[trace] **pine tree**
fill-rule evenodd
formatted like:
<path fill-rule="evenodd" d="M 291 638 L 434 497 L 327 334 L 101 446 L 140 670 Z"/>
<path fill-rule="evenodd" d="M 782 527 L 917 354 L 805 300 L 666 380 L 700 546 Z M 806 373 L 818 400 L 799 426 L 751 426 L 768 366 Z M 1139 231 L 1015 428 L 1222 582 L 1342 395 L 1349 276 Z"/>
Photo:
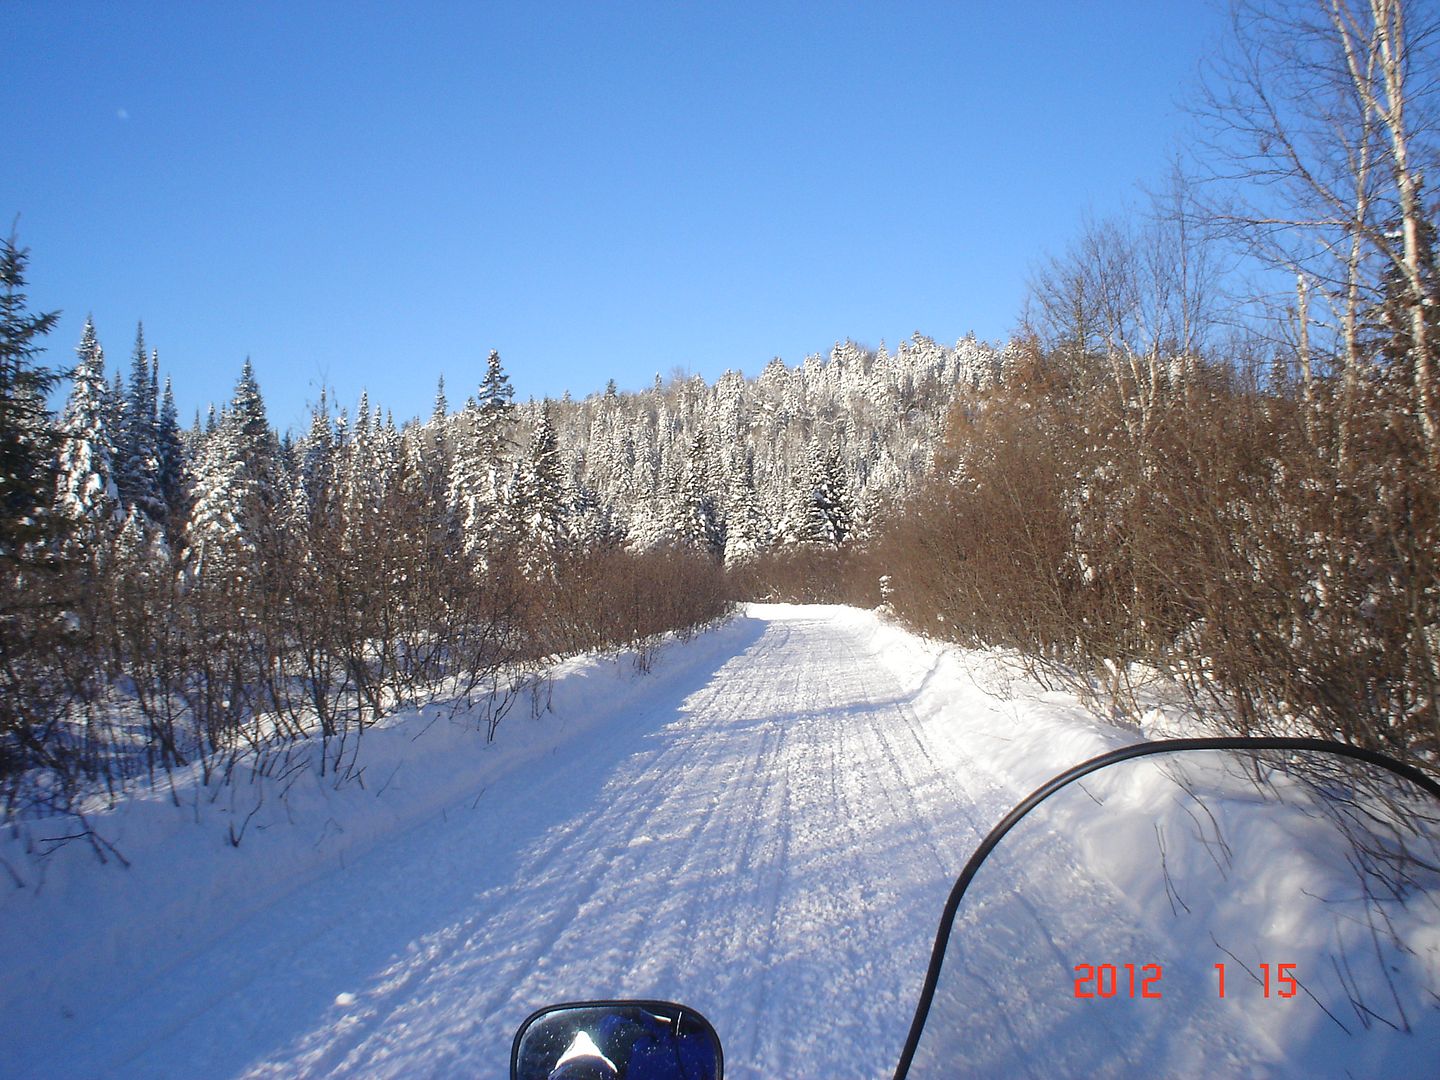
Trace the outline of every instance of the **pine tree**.
<path fill-rule="evenodd" d="M 624 528 L 617 516 L 613 505 L 603 499 L 599 493 L 582 480 L 572 481 L 571 518 L 568 543 L 575 549 L 584 551 L 609 550 L 620 547 L 626 540 Z"/>
<path fill-rule="evenodd" d="M 133 507 L 126 516 L 117 536 L 114 547 L 114 568 L 116 585 L 129 591 L 138 587 L 142 595 L 149 591 L 147 587 L 168 563 L 168 550 L 162 535 L 146 526 L 144 516 Z"/>
<path fill-rule="evenodd" d="M 311 503 L 323 502 L 322 492 L 328 490 L 332 477 L 334 441 L 332 424 L 326 390 L 322 389 L 319 401 L 312 411 L 310 430 L 301 441 L 298 454 L 298 466 L 301 485 Z"/>
<path fill-rule="evenodd" d="M 257 500 L 254 482 L 247 474 L 236 427 L 227 421 L 207 441 L 197 469 L 193 504 L 187 526 L 184 562 L 187 574 L 192 582 L 226 591 L 238 591 L 257 575 L 259 558 L 255 524 L 249 519 Z"/>
<path fill-rule="evenodd" d="M 343 512 L 347 539 L 356 557 L 361 554 L 356 546 L 368 536 L 378 514 L 397 462 L 395 441 L 391 436 L 393 425 L 388 429 L 380 420 L 379 409 L 371 410 L 367 392 L 362 392 L 353 433 L 345 455 L 342 513 Z"/>
<path fill-rule="evenodd" d="M 355 427 L 357 437 L 363 433 L 367 434 L 371 426 L 372 418 L 367 389 L 362 388 L 361 396 L 357 408 L 357 416 Z M 378 406 L 374 411 L 373 419 L 375 426 L 379 427 L 380 419 Z"/>
<path fill-rule="evenodd" d="M 468 401 L 453 425 L 448 464 L 446 506 L 458 532 L 458 547 L 472 557 L 483 558 L 495 509 L 496 495 L 494 480 L 498 464 L 493 455 L 484 452 L 479 436 L 480 408 L 473 398 Z"/>
<path fill-rule="evenodd" d="M 109 409 L 108 425 L 116 441 L 117 467 L 120 463 L 118 457 L 122 450 L 123 435 L 126 423 L 126 395 L 122 372 L 117 369 L 114 374 L 111 388 L 107 398 Z"/>
<path fill-rule="evenodd" d="M 514 543 L 523 533 L 523 522 L 512 504 L 516 496 L 511 480 L 517 472 L 511 457 L 514 440 L 515 410 L 513 389 L 503 370 L 498 352 L 492 350 L 487 359 L 487 369 L 476 396 L 469 401 L 454 425 L 449 455 L 447 502 L 460 535 L 460 546 L 469 554 L 486 561 L 488 553 L 496 553 Z"/>
<path fill-rule="evenodd" d="M 254 372 L 251 360 L 247 356 L 228 409 L 232 417 L 232 426 L 243 456 L 250 462 L 269 456 L 273 437 L 267 420 L 263 399 Z"/>
<path fill-rule="evenodd" d="M 678 543 L 677 529 L 684 486 L 683 463 L 673 451 L 673 440 L 661 436 L 660 418 L 656 415 L 654 426 L 648 423 L 637 427 L 635 434 L 634 470 L 628 488 L 633 492 L 628 532 L 636 549 L 645 551 Z M 645 408 L 654 407 L 647 402 Z"/>

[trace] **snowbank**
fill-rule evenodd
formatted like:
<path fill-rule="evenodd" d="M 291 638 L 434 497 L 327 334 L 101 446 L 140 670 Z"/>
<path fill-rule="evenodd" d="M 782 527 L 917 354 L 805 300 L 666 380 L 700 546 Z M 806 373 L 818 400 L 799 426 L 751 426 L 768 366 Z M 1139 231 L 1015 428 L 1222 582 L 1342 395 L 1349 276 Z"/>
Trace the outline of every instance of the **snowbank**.
<path fill-rule="evenodd" d="M 398 713 L 365 733 L 358 757 L 361 773 L 358 783 L 320 774 L 306 755 L 264 777 L 239 769 L 231 784 L 205 787 L 196 771 L 180 772 L 163 789 L 137 791 L 88 815 L 89 823 L 129 865 L 101 864 L 88 842 L 46 843 L 78 831 L 73 818 L 42 820 L 0 834 L 0 858 L 12 870 L 0 879 L 0 1009 L 12 1030 L 50 1026 L 57 1016 L 81 1025 L 131 993 L 136 983 L 157 978 L 247 918 L 318 876 L 354 861 L 377 843 L 435 818 L 472 812 L 482 803 L 488 782 L 555 751 L 557 746 L 633 707 L 635 703 L 729 654 L 756 631 L 743 620 L 734 620 L 683 645 L 668 640 L 649 675 L 639 674 L 632 654 L 569 659 L 554 666 L 537 690 L 525 691 L 488 745 L 478 721 L 440 706 Z"/>
<path fill-rule="evenodd" d="M 489 1075 L 502 1068 L 510 1034 L 534 1005 L 583 996 L 675 996 L 709 1014 L 726 1042 L 727 1072 L 738 1076 L 883 1074 L 897 1059 L 945 894 L 973 847 L 1013 804 L 1061 770 L 1140 736 L 1100 722 L 1072 697 L 1034 686 L 997 656 L 918 639 L 871 613 L 846 608 L 761 605 L 688 643 L 668 642 L 648 676 L 628 657 L 575 659 L 556 666 L 540 696 L 520 701 L 489 746 L 474 720 L 429 710 L 398 716 L 364 735 L 362 783 L 339 784 L 309 768 L 206 790 L 194 775 L 96 812 L 93 821 L 131 866 L 102 865 L 77 841 L 40 860 L 7 835 L 0 854 L 26 883 L 0 892 L 0 1004 L 13 1038 L 6 1066 L 20 1075 Z M 1341 1027 L 1309 1004 L 1256 998 L 1258 964 L 1293 965 L 1317 996 L 1340 994 L 1348 1028 L 1360 999 L 1393 1023 L 1400 1005 L 1417 1036 L 1396 1046 L 1440 1060 L 1440 1008 L 1343 975 L 1332 993 L 1325 959 L 1344 935 L 1371 930 L 1349 918 L 1354 874 L 1312 816 L 1284 822 L 1238 786 L 1207 812 L 1158 768 L 1101 774 L 1045 803 L 988 861 L 961 913 L 949 1032 L 964 1032 L 965 1065 L 1002 1077 L 1080 1073 L 1090 1062 L 1133 1060 L 1136 1074 L 1326 1073 Z M 1081 1001 L 1071 993 L 1072 965 L 1165 964 L 1165 992 L 1207 999 L 1182 1015 L 1182 1041 L 1162 1040 L 1152 1002 Z M 1389 911 L 1411 953 L 1364 945 L 1388 964 L 1429 967 L 1429 986 L 1440 984 L 1440 923 L 1434 904 L 1419 915 Z M 1214 962 L 1233 963 L 1229 998 L 1214 995 Z M 71 831 L 60 819 L 30 829 L 35 842 Z M 1163 839 L 1167 872 L 1156 874 L 1157 840 Z"/>
<path fill-rule="evenodd" d="M 872 612 L 840 608 L 838 616 L 862 633 L 869 649 L 884 662 L 912 696 L 910 705 L 918 714 L 965 745 L 970 756 L 1015 796 L 1014 803 L 1064 769 L 1118 747 L 1140 741 L 1135 731 L 1099 722 L 1072 694 L 1042 690 L 1019 673 L 1003 654 L 968 650 L 918 637 Z"/>

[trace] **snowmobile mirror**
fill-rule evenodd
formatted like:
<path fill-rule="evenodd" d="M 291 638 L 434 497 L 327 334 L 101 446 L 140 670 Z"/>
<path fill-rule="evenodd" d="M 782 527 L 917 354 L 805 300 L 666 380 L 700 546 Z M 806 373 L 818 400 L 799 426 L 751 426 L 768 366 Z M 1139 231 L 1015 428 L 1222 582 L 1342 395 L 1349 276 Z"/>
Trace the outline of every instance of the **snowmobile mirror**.
<path fill-rule="evenodd" d="M 510 1075 L 513 1080 L 719 1080 L 724 1073 L 721 1043 L 712 1025 L 700 1013 L 679 1004 L 657 1001 L 592 1001 L 552 1005 L 533 1013 L 520 1027 L 513 1042 Z"/>

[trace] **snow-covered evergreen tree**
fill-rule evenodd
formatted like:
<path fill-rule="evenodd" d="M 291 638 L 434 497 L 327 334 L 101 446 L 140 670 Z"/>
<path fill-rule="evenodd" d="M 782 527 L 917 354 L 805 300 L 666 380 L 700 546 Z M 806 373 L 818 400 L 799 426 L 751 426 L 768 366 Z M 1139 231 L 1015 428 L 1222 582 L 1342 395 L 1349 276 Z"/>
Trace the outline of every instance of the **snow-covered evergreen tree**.
<path fill-rule="evenodd" d="M 696 433 L 690 444 L 684 463 L 684 475 L 679 495 L 676 531 L 681 543 L 713 556 L 720 556 L 725 548 L 725 528 L 710 466 L 708 441 L 703 430 Z"/>
<path fill-rule="evenodd" d="M 362 392 L 352 436 L 346 449 L 343 480 L 342 511 L 346 540 L 358 564 L 364 557 L 361 546 L 369 542 L 399 461 L 398 435 L 391 425 L 381 423 L 378 407 L 372 414 L 367 392 Z"/>
<path fill-rule="evenodd" d="M 241 456 L 258 476 L 269 469 L 274 453 L 275 437 L 269 425 L 263 400 L 251 361 L 247 356 L 229 407 L 232 428 Z"/>
<path fill-rule="evenodd" d="M 513 454 L 515 417 L 514 394 L 497 351 L 492 350 L 487 359 L 487 369 L 477 392 L 450 427 L 447 504 L 459 530 L 462 550 L 485 561 L 488 552 L 497 551 L 516 542 L 523 533 L 522 522 L 513 508 L 516 464 Z"/>
<path fill-rule="evenodd" d="M 527 574 L 542 575 L 550 573 L 564 549 L 569 532 L 568 519 L 569 500 L 565 484 L 565 470 L 560 454 L 552 416 L 552 403 L 547 398 L 540 410 L 530 439 L 529 450 L 516 489 L 513 512 L 520 523 L 523 540 L 521 564 Z"/>
<path fill-rule="evenodd" d="M 133 506 L 126 515 L 115 542 L 114 555 L 116 581 L 133 587 L 161 572 L 168 559 L 168 551 L 158 530 L 147 524 L 147 518 Z"/>
<path fill-rule="evenodd" d="M 482 446 L 482 452 L 497 460 L 507 455 L 513 447 L 514 436 L 513 427 L 515 420 L 514 391 L 503 369 L 498 351 L 492 350 L 488 355 L 486 373 L 481 383 L 477 400 L 479 411 L 477 434 Z"/>
<path fill-rule="evenodd" d="M 480 409 L 473 397 L 452 423 L 448 467 L 447 506 L 459 532 L 459 546 L 469 555 L 482 558 L 490 539 L 499 493 L 495 481 L 499 464 L 492 455 L 486 454 L 479 437 Z"/>
<path fill-rule="evenodd" d="M 118 434 L 116 481 L 125 508 L 136 507 L 151 521 L 163 520 L 166 513 L 159 485 L 158 404 L 155 398 L 156 378 L 151 364 L 159 361 L 147 352 L 142 325 L 137 326 L 136 342 L 132 353 L 129 383 L 121 410 L 121 426 Z"/>
<path fill-rule="evenodd" d="M 11 238 L 0 241 L 0 558 L 13 559 L 43 540 L 55 490 L 54 455 L 54 433 L 44 399 L 56 380 L 55 373 L 33 362 L 43 348 L 37 342 L 54 327 L 59 313 L 29 314 L 23 290 L 28 253 Z"/>
<path fill-rule="evenodd" d="M 77 363 L 72 375 L 72 388 L 62 415 L 57 502 L 58 512 L 79 529 L 74 538 L 79 543 L 94 543 L 101 528 L 117 528 L 124 517 L 115 480 L 115 441 L 108 425 L 111 414 L 104 371 L 103 351 L 97 339 L 93 322 L 87 318 L 77 350 Z"/>
<path fill-rule="evenodd" d="M 432 408 L 431 421 L 435 423 L 443 422 L 449 414 L 448 402 L 445 391 L 444 377 L 442 373 L 438 378 L 436 397 Z"/>
<path fill-rule="evenodd" d="M 240 587 L 260 572 L 263 547 L 274 524 L 278 497 L 276 478 L 276 439 L 268 424 L 261 394 L 250 360 L 246 359 L 232 399 L 215 431 L 206 441 L 195 484 L 193 504 L 186 532 L 185 567 L 192 580 L 217 585 L 228 583 Z"/>
<path fill-rule="evenodd" d="M 239 586 L 252 579 L 258 570 L 259 549 L 255 525 L 249 518 L 258 498 L 254 479 L 247 470 L 236 427 L 227 419 L 207 441 L 197 468 L 192 507 L 186 528 L 184 562 L 187 578 L 194 584 L 225 589 L 231 585 Z"/>
<path fill-rule="evenodd" d="M 791 536 L 795 542 L 838 546 L 850 538 L 854 527 L 854 510 L 838 454 L 833 449 L 823 452 L 818 443 L 811 446 L 807 464 L 796 491 L 797 498 L 790 519 Z"/>
<path fill-rule="evenodd" d="M 727 491 L 726 510 L 726 527 L 724 557 L 726 565 L 737 565 L 759 553 L 769 545 L 771 538 L 755 485 L 753 452 L 747 450 L 738 466 L 734 471 Z"/>
<path fill-rule="evenodd" d="M 618 519 L 612 506 L 604 501 L 592 488 L 579 479 L 573 479 L 571 485 L 572 494 L 567 546 L 576 551 L 606 550 L 615 548 L 624 543 L 626 538 L 623 526 Z"/>
<path fill-rule="evenodd" d="M 121 445 L 126 422 L 125 414 L 126 394 L 122 373 L 116 369 L 107 399 L 110 410 L 108 425 L 116 440 L 117 456 L 117 467 L 119 464 L 118 456 L 122 451 Z"/>
<path fill-rule="evenodd" d="M 167 376 L 164 388 L 157 427 L 157 492 L 162 505 L 162 523 L 173 522 L 182 511 L 185 494 L 185 448 L 170 380 Z"/>
<path fill-rule="evenodd" d="M 330 414 L 327 392 L 322 388 L 319 400 L 312 410 L 310 428 L 299 444 L 297 455 L 297 468 L 299 483 L 309 509 L 316 510 L 325 505 L 335 479 L 333 423 Z"/>

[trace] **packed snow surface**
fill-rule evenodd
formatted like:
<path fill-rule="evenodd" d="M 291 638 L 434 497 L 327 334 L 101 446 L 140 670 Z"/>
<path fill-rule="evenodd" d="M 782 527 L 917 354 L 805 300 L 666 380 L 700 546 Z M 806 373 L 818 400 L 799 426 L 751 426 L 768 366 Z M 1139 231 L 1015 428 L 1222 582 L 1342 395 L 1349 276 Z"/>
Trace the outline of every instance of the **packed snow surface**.
<path fill-rule="evenodd" d="M 704 1012 L 723 1037 L 727 1077 L 887 1076 L 898 1061 L 946 894 L 972 849 L 1018 799 L 1059 770 L 1141 736 L 1099 724 L 1071 698 L 1008 679 L 993 659 L 925 643 L 855 609 L 752 604 L 739 618 L 688 643 L 671 642 L 646 676 L 624 657 L 575 659 L 557 667 L 549 691 L 515 709 L 490 746 L 461 718 L 413 713 L 366 735 L 363 786 L 305 773 L 238 783 L 216 799 L 192 777 L 92 815 L 131 866 L 101 865 L 77 842 L 39 860 L 12 837 L 0 842 L 0 855 L 22 883 L 0 898 L 0 1014 L 8 1018 L 1 1074 L 19 1076 L 504 1076 L 515 1028 L 540 1004 L 587 998 L 673 998 Z M 1060 903 L 1115 909 L 1108 955 L 1066 955 L 1052 976 L 1069 995 L 1073 962 L 1146 962 L 1167 946 L 1136 927 L 1118 895 L 1090 877 L 1081 844 L 1043 857 Z M 1042 1057 L 992 1048 L 987 1075 L 1045 1075 Z M 1012 919 L 997 927 L 990 948 L 1024 950 L 1026 932 Z M 1223 1037 L 1210 1047 L 1202 1024 L 1191 1061 L 1227 1062 Z M 227 836 L 245 823 L 238 848 Z"/>

